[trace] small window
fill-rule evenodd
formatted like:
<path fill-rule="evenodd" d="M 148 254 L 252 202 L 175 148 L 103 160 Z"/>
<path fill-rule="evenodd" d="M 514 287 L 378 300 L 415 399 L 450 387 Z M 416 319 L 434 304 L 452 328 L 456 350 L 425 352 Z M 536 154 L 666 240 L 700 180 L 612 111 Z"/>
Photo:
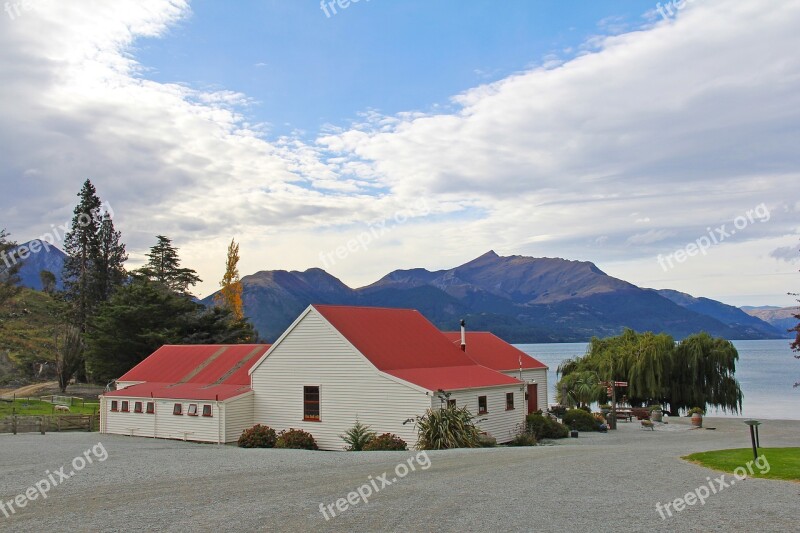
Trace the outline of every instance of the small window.
<path fill-rule="evenodd" d="M 111 401 L 111 406 L 110 410 L 115 412 L 118 411 L 118 401 L 114 400 Z"/>
<path fill-rule="evenodd" d="M 514 408 L 514 393 L 506 393 L 506 410 L 513 410 Z"/>
<path fill-rule="evenodd" d="M 198 414 L 197 404 L 189 404 L 187 414 L 190 416 L 197 416 Z"/>
<path fill-rule="evenodd" d="M 142 408 L 143 406 L 142 402 L 138 401 L 137 400 L 134 404 L 134 412 L 137 413 L 141 413 L 143 412 Z"/>
<path fill-rule="evenodd" d="M 212 415 L 212 406 L 209 404 L 204 404 L 203 407 L 202 412 L 202 416 L 207 417 L 211 417 Z"/>
<path fill-rule="evenodd" d="M 488 412 L 487 405 L 487 397 L 485 396 L 479 396 L 478 399 L 478 414 L 485 414 Z"/>
<path fill-rule="evenodd" d="M 121 404 L 121 411 L 124 412 L 129 412 L 129 401 L 122 401 Z"/>
<path fill-rule="evenodd" d="M 175 403 L 173 409 L 173 414 L 176 415 L 182 415 L 182 404 L 178 403 Z"/>
<path fill-rule="evenodd" d="M 320 401 L 319 386 L 304 386 L 303 409 L 303 419 L 307 421 L 320 421 Z"/>
<path fill-rule="evenodd" d="M 146 407 L 146 413 L 149 414 L 154 414 L 154 402 L 147 402 Z"/>
<path fill-rule="evenodd" d="M 450 408 L 456 408 L 456 400 L 454 399 L 448 399 L 447 402 L 447 407 Z"/>

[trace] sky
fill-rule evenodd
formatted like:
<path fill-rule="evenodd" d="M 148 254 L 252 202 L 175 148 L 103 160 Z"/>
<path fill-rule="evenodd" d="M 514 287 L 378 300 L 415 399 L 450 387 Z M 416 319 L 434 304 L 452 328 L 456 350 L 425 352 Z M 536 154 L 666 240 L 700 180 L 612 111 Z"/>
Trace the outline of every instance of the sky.
<path fill-rule="evenodd" d="M 240 242 L 242 276 L 261 270 L 323 268 L 352 287 L 363 286 L 398 268 L 450 269 L 486 252 L 590 261 L 609 274 L 644 287 L 669 288 L 738 305 L 793 305 L 800 285 L 800 24 L 800 2 L 690 0 L 685 2 L 597 1 L 368 0 L 352 1 L 248 0 L 237 2 L 166 0 L 21 0 L 1 3 L 0 36 L 0 223 L 19 243 L 53 233 L 57 242 L 88 177 L 111 212 L 129 252 L 128 268 L 138 267 L 159 233 L 172 238 L 185 266 L 196 269 L 204 281 L 194 291 L 202 297 L 217 289 L 231 237 Z"/>

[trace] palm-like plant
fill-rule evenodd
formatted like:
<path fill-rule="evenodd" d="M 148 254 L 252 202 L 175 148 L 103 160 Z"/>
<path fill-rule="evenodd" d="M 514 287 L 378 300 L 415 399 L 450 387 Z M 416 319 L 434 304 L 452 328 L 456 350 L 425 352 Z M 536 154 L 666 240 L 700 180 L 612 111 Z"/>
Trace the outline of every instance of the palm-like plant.
<path fill-rule="evenodd" d="M 449 406 L 441 409 L 428 409 L 424 415 L 413 419 L 418 431 L 418 439 L 417 448 L 423 450 L 434 450 L 456 448 L 473 448 L 479 446 L 480 431 L 475 425 L 475 418 L 466 407 L 459 407 Z"/>

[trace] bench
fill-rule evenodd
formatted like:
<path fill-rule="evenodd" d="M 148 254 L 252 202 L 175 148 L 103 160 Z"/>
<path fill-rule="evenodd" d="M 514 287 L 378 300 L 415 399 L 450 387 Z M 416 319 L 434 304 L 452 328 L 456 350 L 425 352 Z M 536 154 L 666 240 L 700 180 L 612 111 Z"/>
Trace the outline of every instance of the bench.
<path fill-rule="evenodd" d="M 627 421 L 632 421 L 633 414 L 629 411 L 617 411 L 616 413 L 616 417 L 618 421 L 624 419 Z"/>

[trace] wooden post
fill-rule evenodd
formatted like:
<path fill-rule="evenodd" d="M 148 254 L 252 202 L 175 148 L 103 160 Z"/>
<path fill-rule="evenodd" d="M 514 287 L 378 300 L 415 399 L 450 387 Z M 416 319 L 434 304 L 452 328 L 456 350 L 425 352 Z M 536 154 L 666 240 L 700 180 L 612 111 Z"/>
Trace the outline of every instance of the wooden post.
<path fill-rule="evenodd" d="M 14 413 L 12 416 L 12 432 L 15 436 L 17 433 L 17 417 Z"/>
<path fill-rule="evenodd" d="M 43 416 L 39 418 L 40 428 L 40 432 L 43 436 L 45 433 L 45 427 L 44 420 L 44 416 Z"/>

